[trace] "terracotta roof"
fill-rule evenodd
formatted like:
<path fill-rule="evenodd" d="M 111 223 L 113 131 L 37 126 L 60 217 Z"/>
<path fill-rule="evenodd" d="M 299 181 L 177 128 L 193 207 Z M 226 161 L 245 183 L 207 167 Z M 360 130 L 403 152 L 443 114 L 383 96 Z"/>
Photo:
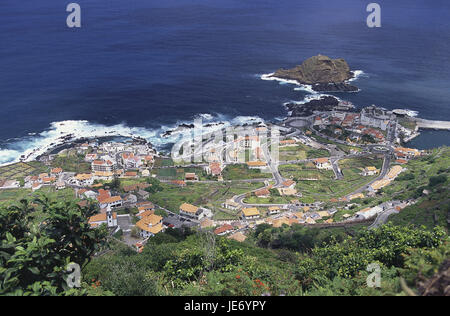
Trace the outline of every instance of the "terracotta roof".
<path fill-rule="evenodd" d="M 92 175 L 90 174 L 77 174 L 75 177 L 76 179 L 81 181 L 83 180 L 87 180 L 92 178 Z"/>
<path fill-rule="evenodd" d="M 90 223 L 97 222 L 103 222 L 107 220 L 107 214 L 105 213 L 101 213 L 90 217 L 88 222 Z M 117 217 L 117 213 L 115 212 L 111 215 L 113 215 L 113 219 L 116 219 Z"/>
<path fill-rule="evenodd" d="M 221 174 L 222 170 L 220 165 L 221 164 L 217 162 L 213 162 L 209 164 L 209 167 L 211 171 L 212 175 L 217 175 Z"/>
<path fill-rule="evenodd" d="M 156 234 L 162 231 L 163 229 L 163 227 L 161 223 L 158 224 L 154 226 L 147 226 L 139 224 L 139 222 L 135 225 L 140 229 L 149 232 L 153 234 Z"/>
<path fill-rule="evenodd" d="M 50 171 L 52 172 L 50 173 L 57 174 L 62 172 L 62 168 L 54 168 Z"/>
<path fill-rule="evenodd" d="M 188 213 L 193 213 L 195 214 L 198 210 L 199 209 L 198 207 L 187 203 L 183 203 L 180 207 L 180 211 L 181 210 Z"/>
<path fill-rule="evenodd" d="M 288 180 L 284 182 L 283 181 L 283 186 L 284 186 L 288 187 L 293 185 L 297 183 L 296 182 L 292 180 Z"/>
<path fill-rule="evenodd" d="M 320 164 L 328 163 L 329 161 L 329 159 L 327 158 L 318 158 L 314 160 L 316 163 L 322 163 Z"/>
<path fill-rule="evenodd" d="M 226 224 L 214 230 L 214 233 L 217 235 L 230 231 L 234 230 L 233 226 L 229 225 L 230 224 Z"/>
<path fill-rule="evenodd" d="M 123 199 L 119 196 L 114 196 L 104 199 L 98 201 L 102 204 L 107 204 L 117 202 L 122 200 Z"/>
<path fill-rule="evenodd" d="M 159 232 L 163 229 L 161 222 L 163 218 L 157 215 L 153 214 L 152 215 L 145 217 L 136 223 L 136 225 L 139 229 L 147 231 L 152 233 L 155 234 Z"/>
<path fill-rule="evenodd" d="M 137 217 L 144 218 L 150 216 L 154 214 L 154 211 L 150 210 L 145 210 L 140 213 L 136 215 L 139 216 Z"/>

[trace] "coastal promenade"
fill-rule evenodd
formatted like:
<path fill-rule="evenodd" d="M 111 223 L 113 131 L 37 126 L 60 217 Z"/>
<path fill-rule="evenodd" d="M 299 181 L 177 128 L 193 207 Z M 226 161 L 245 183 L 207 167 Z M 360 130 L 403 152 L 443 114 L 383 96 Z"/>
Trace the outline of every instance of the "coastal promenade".
<path fill-rule="evenodd" d="M 440 121 L 428 120 L 417 118 L 414 119 L 418 127 L 418 128 L 431 129 L 437 129 L 450 130 L 450 121 Z"/>

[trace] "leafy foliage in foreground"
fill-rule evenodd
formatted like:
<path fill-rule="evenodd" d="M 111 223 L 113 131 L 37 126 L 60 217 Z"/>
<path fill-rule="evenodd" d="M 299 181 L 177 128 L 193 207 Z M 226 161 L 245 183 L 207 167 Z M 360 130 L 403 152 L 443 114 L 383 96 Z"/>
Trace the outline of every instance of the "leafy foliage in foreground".
<path fill-rule="evenodd" d="M 93 208 L 82 208 L 74 202 L 61 202 L 51 201 L 43 197 L 31 204 L 26 200 L 22 200 L 20 206 L 0 207 L 0 295 L 78 295 L 87 294 L 87 292 L 74 289 L 69 289 L 65 281 L 67 275 L 66 266 L 72 262 L 83 266 L 87 264 L 106 236 L 106 229 L 91 230 L 87 221 L 89 216 L 93 215 L 95 211 Z M 45 216 L 42 222 L 36 223 L 33 215 L 36 207 L 40 207 Z"/>
<path fill-rule="evenodd" d="M 181 232 L 177 230 L 170 230 L 149 241 L 142 254 L 137 254 L 118 245 L 115 252 L 96 259 L 87 266 L 85 280 L 99 280 L 103 289 L 119 295 L 371 295 L 393 295 L 404 294 L 400 284 L 400 277 L 405 278 L 409 285 L 415 289 L 418 284 L 418 275 L 430 277 L 449 254 L 448 237 L 442 229 L 437 228 L 431 231 L 409 227 L 401 227 L 386 225 L 370 231 L 364 230 L 353 237 L 346 237 L 339 241 L 332 238 L 303 252 L 294 252 L 288 249 L 266 249 L 258 247 L 250 242 L 240 243 L 206 233 Z M 377 263 L 381 266 L 382 285 L 380 289 L 367 287 L 366 280 L 370 272 L 366 272 L 367 264 Z"/>

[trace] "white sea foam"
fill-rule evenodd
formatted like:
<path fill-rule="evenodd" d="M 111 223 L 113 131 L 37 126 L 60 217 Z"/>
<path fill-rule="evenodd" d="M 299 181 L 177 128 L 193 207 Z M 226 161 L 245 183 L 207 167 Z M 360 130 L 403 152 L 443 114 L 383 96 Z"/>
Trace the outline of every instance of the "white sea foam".
<path fill-rule="evenodd" d="M 336 99 L 340 102 L 342 102 L 342 100 L 334 95 L 322 94 L 316 93 L 318 94 L 307 95 L 303 100 L 299 101 L 292 100 L 284 103 L 285 107 L 287 104 L 296 104 L 298 105 L 305 104 L 313 100 L 319 100 L 324 97 L 332 97 Z"/>
<path fill-rule="evenodd" d="M 367 77 L 368 75 L 362 70 L 354 70 L 353 73 L 354 73 L 354 77 L 348 80 L 347 82 L 352 82 L 357 80 L 362 77 Z"/>
<path fill-rule="evenodd" d="M 0 166 L 20 161 L 30 161 L 34 160 L 41 155 L 67 142 L 85 138 L 114 137 L 122 136 L 125 137 L 140 137 L 145 139 L 151 143 L 157 150 L 169 144 L 173 144 L 186 134 L 192 131 L 188 128 L 184 129 L 180 128 L 178 132 L 174 133 L 167 137 L 161 137 L 165 132 L 176 130 L 180 125 L 187 124 L 192 124 L 194 120 L 179 122 L 171 126 L 161 126 L 161 128 L 153 129 L 142 127 L 130 127 L 123 123 L 110 126 L 94 123 L 84 120 L 66 120 L 68 121 L 53 122 L 47 130 L 39 133 L 34 133 L 23 138 L 18 138 L 7 142 L 7 147 L 0 148 Z M 264 122 L 264 120 L 258 117 L 248 116 L 239 116 L 232 118 L 222 114 L 202 114 L 195 117 L 201 117 L 204 119 L 203 124 L 209 126 L 203 128 L 203 132 L 208 133 L 226 126 L 239 125 L 250 123 Z"/>
<path fill-rule="evenodd" d="M 295 80 L 289 80 L 276 77 L 272 76 L 276 73 L 271 73 L 267 74 L 264 74 L 259 77 L 263 80 L 270 81 L 277 81 L 281 84 L 290 84 L 299 86 L 293 90 L 296 90 L 301 91 L 305 91 L 309 93 L 313 94 L 317 93 L 312 89 L 312 85 L 310 85 L 302 84 Z"/>
<path fill-rule="evenodd" d="M 393 112 L 401 115 L 405 115 L 411 117 L 417 117 L 419 113 L 420 112 L 412 110 L 406 109 L 394 109 Z"/>
<path fill-rule="evenodd" d="M 299 87 L 294 88 L 294 90 L 299 91 L 303 91 L 307 92 L 311 94 L 318 94 L 320 93 L 314 90 L 313 89 L 312 85 L 302 84 L 295 80 L 289 80 L 276 77 L 272 76 L 276 73 L 271 73 L 267 74 L 260 75 L 261 80 L 272 81 L 277 81 L 281 84 L 290 84 L 298 86 Z M 355 70 L 353 71 L 354 77 L 348 80 L 347 82 L 352 82 L 362 77 L 367 76 L 367 74 L 362 70 Z M 360 90 L 356 91 L 357 92 Z"/>

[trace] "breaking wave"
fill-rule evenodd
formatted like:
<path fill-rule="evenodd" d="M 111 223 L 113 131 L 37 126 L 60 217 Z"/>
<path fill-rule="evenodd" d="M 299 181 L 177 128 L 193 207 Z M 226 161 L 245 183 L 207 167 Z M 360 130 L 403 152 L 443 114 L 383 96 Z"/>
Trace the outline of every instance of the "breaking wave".
<path fill-rule="evenodd" d="M 201 118 L 203 125 L 203 132 L 207 133 L 227 126 L 248 124 L 249 123 L 264 123 L 264 120 L 256 116 L 242 116 L 232 117 L 222 114 L 210 114 L 209 113 L 196 115 L 191 122 L 178 122 L 173 125 L 164 125 L 159 128 L 131 127 L 124 123 L 117 124 L 109 126 L 95 123 L 84 120 L 71 120 L 55 122 L 51 123 L 48 129 L 39 133 L 31 133 L 22 138 L 18 138 L 4 142 L 0 148 L 0 166 L 22 161 L 31 161 L 44 154 L 64 144 L 82 139 L 92 139 L 106 137 L 139 137 L 144 139 L 151 143 L 158 150 L 165 149 L 176 142 L 186 134 L 191 132 L 191 128 L 179 128 L 192 125 L 195 118 Z"/>

